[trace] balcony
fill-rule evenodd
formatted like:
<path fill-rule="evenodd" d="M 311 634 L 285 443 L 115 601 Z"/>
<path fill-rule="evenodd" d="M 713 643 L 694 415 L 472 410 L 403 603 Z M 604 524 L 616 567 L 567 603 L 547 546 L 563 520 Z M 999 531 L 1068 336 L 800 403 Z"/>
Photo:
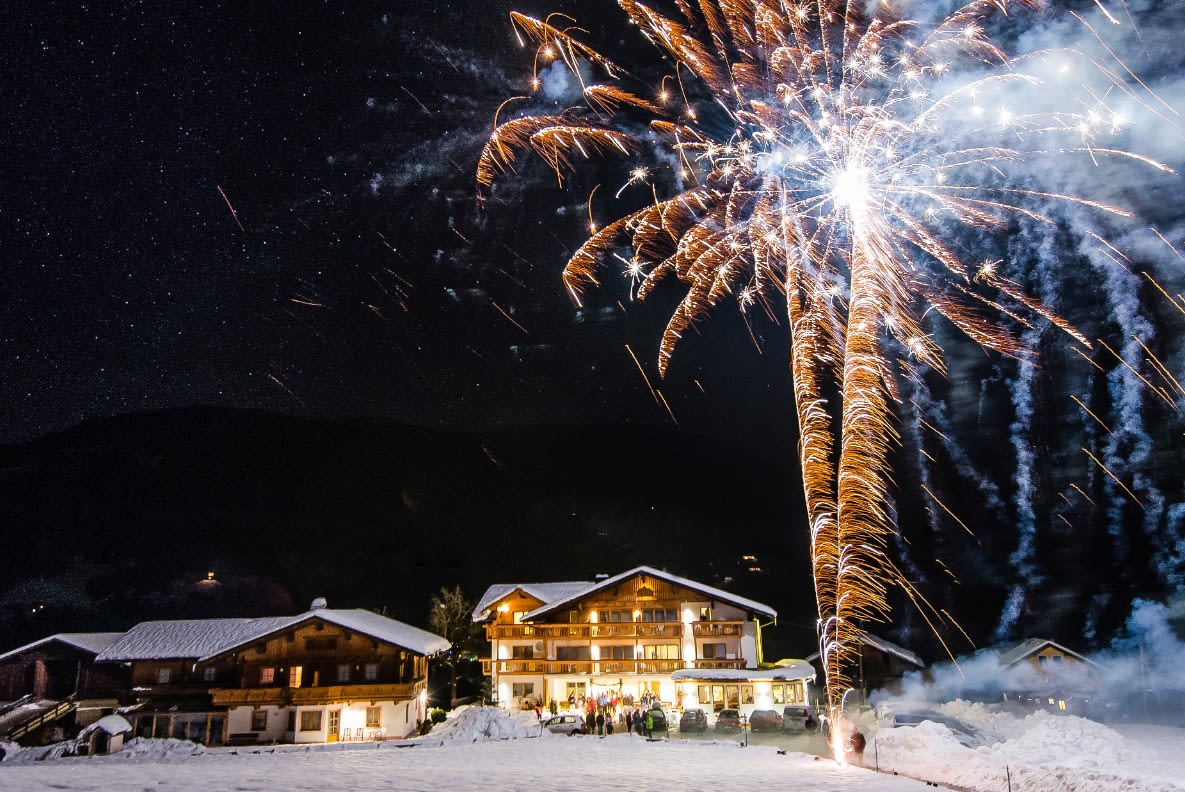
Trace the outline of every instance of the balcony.
<path fill-rule="evenodd" d="M 482 675 L 491 676 L 496 671 L 499 675 L 510 674 L 551 675 L 572 674 L 666 674 L 685 668 L 712 669 L 731 668 L 745 668 L 744 659 L 699 659 L 691 663 L 680 660 L 651 659 L 643 660 L 630 660 L 608 659 L 595 661 L 545 660 L 532 659 L 494 660 L 482 658 Z"/>
<path fill-rule="evenodd" d="M 634 638 L 657 637 L 680 638 L 684 633 L 684 624 L 677 622 L 625 622 L 621 623 L 589 624 L 535 625 L 486 625 L 487 638 L 491 640 L 533 638 L 542 639 L 601 638 Z M 721 623 L 722 627 L 736 627 L 736 632 L 703 632 L 704 636 L 725 635 L 740 635 L 740 622 Z"/>
<path fill-rule="evenodd" d="M 216 689 L 210 690 L 214 705 L 231 707 L 240 706 L 261 706 L 265 705 L 292 706 L 318 705 L 348 701 L 399 701 L 413 698 L 426 688 L 424 679 L 410 684 L 367 684 L 293 688 L 280 687 L 241 689 Z"/>
<path fill-rule="evenodd" d="M 692 623 L 693 635 L 698 638 L 725 637 L 738 637 L 742 635 L 745 622 L 741 621 L 704 621 Z"/>

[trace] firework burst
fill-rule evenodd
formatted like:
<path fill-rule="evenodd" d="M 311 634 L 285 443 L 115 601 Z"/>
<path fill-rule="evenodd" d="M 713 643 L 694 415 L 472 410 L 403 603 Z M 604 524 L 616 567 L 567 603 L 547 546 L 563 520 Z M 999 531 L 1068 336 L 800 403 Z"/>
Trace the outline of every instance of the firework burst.
<path fill-rule="evenodd" d="M 860 623 L 886 620 L 890 590 L 902 590 L 933 623 L 945 616 L 929 607 L 887 553 L 896 526 L 889 503 L 889 451 L 898 441 L 893 403 L 900 400 L 899 380 L 945 369 L 941 349 L 926 328 L 934 311 L 983 347 L 1017 358 L 1030 354 L 1019 329 L 1050 322 L 1087 347 L 1087 339 L 998 268 L 999 260 L 971 256 L 976 241 L 1002 239 L 1015 220 L 1053 224 L 1055 206 L 1126 217 L 1125 209 L 1073 192 L 1035 188 L 1025 169 L 1048 157 L 1127 161 L 1166 171 L 1168 167 L 1148 157 L 1105 143 L 1128 122 L 1124 108 L 1135 106 L 1162 117 L 1170 113 L 1119 63 L 1092 62 L 1093 85 L 1057 79 L 1067 61 L 1092 63 L 1077 52 L 1042 52 L 1014 59 L 986 33 L 1001 16 L 1035 5 L 1027 0 L 973 0 L 943 19 L 922 22 L 898 15 L 896 1 L 674 0 L 675 13 L 665 14 L 633 0 L 618 0 L 632 24 L 675 61 L 675 73 L 657 89 L 637 85 L 614 63 L 588 46 L 566 18 L 539 20 L 511 14 L 520 37 L 537 45 L 536 65 L 549 58 L 566 64 L 583 86 L 584 104 L 555 114 L 500 119 L 478 162 L 478 183 L 487 188 L 529 148 L 562 175 L 578 156 L 636 153 L 659 142 L 678 162 L 666 196 L 654 185 L 655 201 L 596 230 L 568 262 L 563 280 L 575 299 L 615 257 L 626 260 L 643 299 L 662 278 L 675 277 L 688 288 L 662 335 L 657 365 L 665 373 L 676 344 L 695 320 L 725 299 L 786 314 L 819 620 L 819 638 L 831 707 L 837 708 L 850 685 L 848 660 L 860 641 Z M 1009 99 L 1027 92 L 1059 97 L 1060 108 L 1046 109 L 1052 102 L 1009 106 Z M 645 168 L 634 168 L 627 182 L 657 184 Z M 628 242 L 632 257 L 609 255 Z"/>

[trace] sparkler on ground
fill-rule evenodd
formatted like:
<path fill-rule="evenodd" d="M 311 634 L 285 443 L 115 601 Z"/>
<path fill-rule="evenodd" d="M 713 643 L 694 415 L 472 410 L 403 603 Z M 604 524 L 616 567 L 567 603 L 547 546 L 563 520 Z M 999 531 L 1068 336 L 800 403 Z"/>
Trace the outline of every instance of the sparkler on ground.
<path fill-rule="evenodd" d="M 785 305 L 818 614 L 818 636 L 831 709 L 840 709 L 864 623 L 887 620 L 890 590 L 900 588 L 934 627 L 948 616 L 929 606 L 887 553 L 896 526 L 888 504 L 891 475 L 887 455 L 899 439 L 891 403 L 900 400 L 900 380 L 945 370 L 941 349 L 926 329 L 928 311 L 943 316 L 976 343 L 1005 355 L 1027 359 L 1032 351 L 1012 328 L 1051 322 L 1085 347 L 1090 343 L 1052 309 L 1000 273 L 993 256 L 975 262 L 965 251 L 976 243 L 1003 239 L 1014 217 L 1054 225 L 1051 207 L 1064 206 L 1126 218 L 1126 210 L 1083 195 L 1033 188 L 1025 168 L 1047 158 L 1126 161 L 1165 171 L 1168 167 L 1140 153 L 1109 147 L 1104 141 L 1127 123 L 1118 101 L 1134 103 L 1161 117 L 1171 113 L 1120 64 L 1094 62 L 1092 75 L 1106 90 L 1057 78 L 1057 61 L 1087 61 L 1074 52 L 1043 52 L 1013 60 L 986 32 L 998 16 L 1035 5 L 1031 0 L 973 0 L 943 19 L 927 23 L 897 16 L 898 3 L 766 0 L 673 0 L 679 14 L 669 16 L 633 0 L 618 0 L 630 21 L 675 63 L 675 74 L 656 91 L 632 83 L 623 69 L 579 40 L 583 32 L 557 14 L 544 21 L 512 13 L 519 36 L 538 45 L 535 64 L 559 59 L 581 83 L 586 104 L 550 114 L 499 119 L 477 165 L 478 182 L 488 188 L 528 148 L 562 176 L 579 155 L 631 155 L 660 140 L 678 164 L 664 186 L 652 171 L 633 166 L 626 184 L 647 182 L 655 202 L 609 223 L 597 228 L 566 265 L 564 283 L 576 301 L 583 286 L 598 283 L 600 266 L 618 257 L 641 279 L 636 294 L 642 300 L 661 279 L 674 275 L 689 289 L 666 326 L 657 357 L 664 374 L 677 343 L 694 321 L 726 298 L 773 313 Z M 1041 103 L 987 109 L 1021 90 L 1042 93 Z M 675 107 L 667 86 L 678 84 L 684 103 Z M 631 258 L 611 255 L 626 240 L 632 248 Z M 1060 96 L 1064 107 L 1043 111 Z"/>

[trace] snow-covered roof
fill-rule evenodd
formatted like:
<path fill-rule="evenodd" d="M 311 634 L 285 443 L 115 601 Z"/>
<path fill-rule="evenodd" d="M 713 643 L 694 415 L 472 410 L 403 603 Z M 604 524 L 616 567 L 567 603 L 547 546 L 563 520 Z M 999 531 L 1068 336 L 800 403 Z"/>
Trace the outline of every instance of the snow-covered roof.
<path fill-rule="evenodd" d="M 568 581 L 566 582 L 534 583 L 511 583 L 495 584 L 489 587 L 480 599 L 472 614 L 473 621 L 478 622 L 486 620 L 490 614 L 490 610 L 493 605 L 517 590 L 545 604 L 568 597 L 596 585 L 590 581 Z"/>
<path fill-rule="evenodd" d="M 867 632 L 862 632 L 860 636 L 861 642 L 866 645 L 895 656 L 919 668 L 925 668 L 925 663 L 918 655 L 911 651 L 878 636 Z M 818 651 L 806 657 L 808 661 L 817 661 L 820 655 Z"/>
<path fill-rule="evenodd" d="M 1097 666 L 1097 664 L 1080 654 L 1051 640 L 1036 638 L 1031 638 L 1012 648 L 999 654 L 998 661 L 1001 666 L 1011 666 L 1047 647 L 1052 647 L 1066 654 L 1084 662 Z"/>
<path fill-rule="evenodd" d="M 372 612 L 360 609 L 333 610 L 326 608 L 318 608 L 296 616 L 247 619 L 207 619 L 152 621 L 138 624 L 97 656 L 96 660 L 113 662 L 142 660 L 193 659 L 204 661 L 312 620 L 317 619 L 420 654 L 431 655 L 449 649 L 450 643 L 440 636 Z"/>
<path fill-rule="evenodd" d="M 752 681 L 807 680 L 815 680 L 816 672 L 806 660 L 793 660 L 787 664 L 772 668 L 756 669 L 682 669 L 672 672 L 671 677 L 673 681 L 690 680 L 702 680 L 727 682 Z"/>
<path fill-rule="evenodd" d="M 127 719 L 118 714 L 109 714 L 89 725 L 80 732 L 79 736 L 84 737 L 97 730 L 101 730 L 110 735 L 127 733 L 133 730 L 131 725 Z"/>
<path fill-rule="evenodd" d="M 63 643 L 96 655 L 108 647 L 125 633 L 116 632 L 107 632 L 103 633 L 59 633 L 11 650 L 0 655 L 0 661 L 49 643 L 56 642 Z"/>
<path fill-rule="evenodd" d="M 102 662 L 121 662 L 141 660 L 194 659 L 220 653 L 249 641 L 253 638 L 275 631 L 291 621 L 291 616 L 253 619 L 233 618 L 153 621 L 139 623 L 97 656 L 96 660 Z"/>
<path fill-rule="evenodd" d="M 292 628 L 304 622 L 319 619 L 359 634 L 401 647 L 426 656 L 430 656 L 451 649 L 451 643 L 439 635 L 364 609 L 337 609 L 319 608 L 294 618 L 284 629 Z"/>
<path fill-rule="evenodd" d="M 704 584 L 647 566 L 640 566 L 588 586 L 582 590 L 572 592 L 568 596 L 554 600 L 530 612 L 523 617 L 523 621 L 533 621 L 572 602 L 616 585 L 636 575 L 643 574 L 686 588 L 693 590 L 710 598 L 731 604 L 750 612 L 773 618 L 777 615 L 776 611 L 768 606 Z"/>

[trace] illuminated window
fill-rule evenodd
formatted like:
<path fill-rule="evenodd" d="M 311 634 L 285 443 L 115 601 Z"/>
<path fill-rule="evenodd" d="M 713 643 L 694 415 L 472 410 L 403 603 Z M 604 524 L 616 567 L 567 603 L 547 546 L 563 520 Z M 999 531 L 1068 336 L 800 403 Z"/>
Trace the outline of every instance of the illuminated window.
<path fill-rule="evenodd" d="M 275 667 L 261 667 L 259 681 L 261 685 L 270 685 L 274 683 L 275 677 Z"/>
<path fill-rule="evenodd" d="M 775 684 L 771 686 L 772 702 L 777 705 L 784 704 L 785 702 L 784 686 L 779 684 Z"/>
<path fill-rule="evenodd" d="M 364 679 L 367 681 L 376 681 L 378 677 L 379 664 L 375 663 L 369 663 L 364 665 Z"/>
<path fill-rule="evenodd" d="M 293 688 L 301 688 L 303 667 L 301 666 L 292 666 L 289 671 L 288 687 Z"/>
<path fill-rule="evenodd" d="M 517 611 L 513 613 L 513 624 L 521 624 L 525 615 L 529 611 Z"/>
<path fill-rule="evenodd" d="M 366 727 L 376 728 L 381 726 L 381 707 L 374 706 L 376 707 L 368 707 L 366 710 Z"/>
<path fill-rule="evenodd" d="M 337 664 L 337 682 L 348 682 L 350 679 L 350 672 L 351 668 L 349 664 Z"/>
<path fill-rule="evenodd" d="M 659 644 L 657 645 L 647 645 L 643 647 L 645 655 L 645 659 L 676 660 L 680 659 L 679 645 L 675 644 Z"/>
<path fill-rule="evenodd" d="M 322 720 L 322 712 L 319 710 L 308 710 L 300 713 L 300 731 L 320 731 Z"/>
<path fill-rule="evenodd" d="M 171 679 L 171 669 L 167 668 L 160 668 L 157 675 L 159 684 L 169 684 Z"/>

